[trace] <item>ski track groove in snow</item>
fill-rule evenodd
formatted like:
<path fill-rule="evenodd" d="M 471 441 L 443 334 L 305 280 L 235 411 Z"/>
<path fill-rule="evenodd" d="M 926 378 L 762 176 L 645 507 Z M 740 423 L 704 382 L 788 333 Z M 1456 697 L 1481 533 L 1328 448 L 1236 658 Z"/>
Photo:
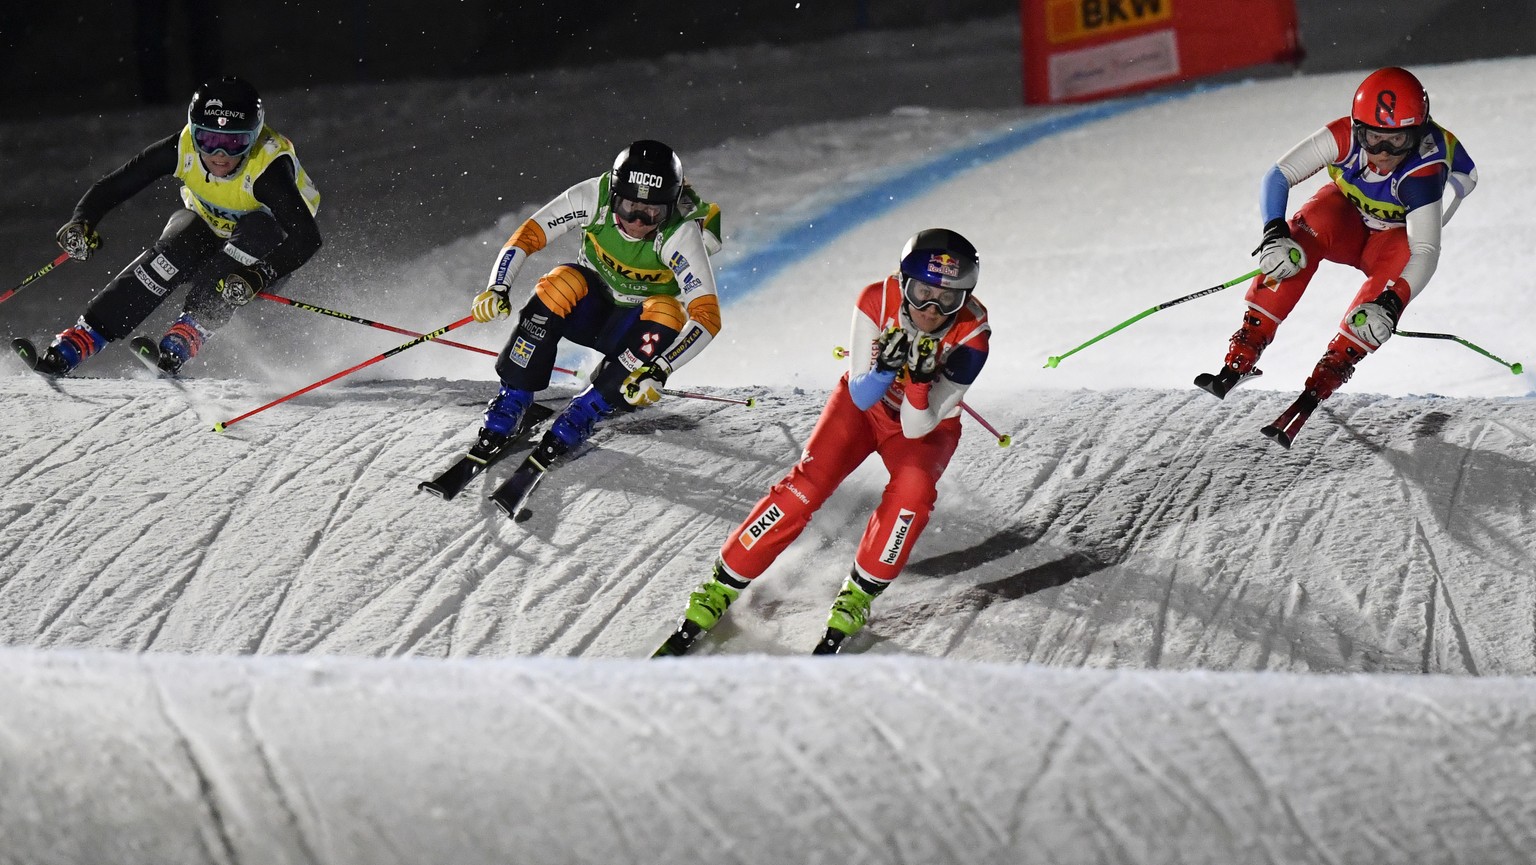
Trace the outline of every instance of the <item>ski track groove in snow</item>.
<path fill-rule="evenodd" d="M 453 579 L 459 566 L 473 573 L 473 585 L 459 592 L 458 604 L 449 611 L 455 624 L 450 633 L 450 651 L 457 625 L 472 595 L 494 575 L 479 564 L 487 557 L 496 554 L 497 535 L 495 530 L 504 518 L 476 492 L 465 491 L 476 498 L 481 509 L 492 508 L 493 514 L 466 522 L 466 529 L 450 539 L 440 552 L 425 563 L 423 570 L 444 575 L 440 579 Z M 486 636 L 493 640 L 500 629 L 499 620 Z M 483 639 L 469 654 L 478 654 L 480 648 L 489 643 Z M 419 627 L 414 630 L 425 639 L 431 632 L 422 633 Z M 454 501 L 441 503 L 452 508 Z M 402 592 L 407 583 L 400 582 Z M 381 600 L 386 596 L 382 594 L 374 600 Z"/>
<path fill-rule="evenodd" d="M 442 581 L 454 580 L 456 585 L 428 607 L 423 608 L 422 598 L 418 596 L 410 617 L 413 621 L 404 635 L 388 652 L 392 655 L 402 655 L 413 654 L 419 645 L 445 624 L 451 629 L 448 641 L 450 653 L 452 644 L 451 623 L 455 621 L 469 600 L 484 583 L 485 574 L 472 565 L 465 568 L 466 575 L 448 574 Z M 429 594 L 431 590 L 442 586 L 440 581 L 430 586 L 422 595 Z"/>
<path fill-rule="evenodd" d="M 1113 810 L 1101 810 L 1091 798 L 1074 804 L 1081 808 L 1092 833 L 1090 837 L 1096 843 L 1098 855 L 1097 862 L 1127 862 L 1136 860 L 1135 852 L 1143 844 L 1134 828 L 1124 825 L 1123 819 Z"/>
<path fill-rule="evenodd" d="M 1425 555 L 1435 589 L 1435 593 L 1441 600 L 1447 625 L 1450 629 L 1457 653 L 1461 659 L 1461 666 L 1471 675 L 1479 675 L 1478 666 L 1449 585 L 1439 565 L 1434 551 L 1424 534 L 1421 526 L 1418 526 L 1418 537 L 1420 544 L 1425 550 Z M 1437 664 L 1435 669 L 1442 669 L 1443 665 Z"/>
<path fill-rule="evenodd" d="M 350 537 L 350 532 L 343 531 L 358 512 L 345 507 L 373 466 L 390 447 L 391 440 L 366 424 L 358 424 L 350 435 L 338 445 L 331 448 L 327 456 L 313 459 L 298 469 L 280 474 L 273 491 L 276 498 L 283 498 L 283 490 L 295 485 L 302 494 L 306 485 L 293 483 L 301 477 L 302 468 L 313 468 L 317 463 L 340 466 L 341 483 L 336 483 L 324 468 L 314 473 L 313 483 L 318 486 L 338 486 L 338 491 L 325 497 L 331 502 L 325 523 L 311 534 L 300 555 L 301 561 L 291 581 L 295 587 L 306 585 L 311 575 L 328 573 L 334 566 L 330 556 L 325 555 L 327 545 L 342 547 L 350 546 L 340 538 Z M 341 615 L 329 615 L 324 622 L 308 624 L 308 633 L 302 635 L 308 642 L 297 649 L 291 646 L 284 647 L 284 651 L 312 652 L 321 647 L 332 634 L 352 621 L 358 612 L 354 597 L 353 609 L 341 611 L 331 606 L 330 611 Z M 408 410 L 397 420 L 401 425 L 390 430 L 409 430 L 416 424 L 418 412 Z M 283 600 L 274 612 L 274 620 L 281 615 L 291 594 L 285 591 Z M 364 498 L 378 491 L 363 488 Z"/>
<path fill-rule="evenodd" d="M 1209 706 L 1205 706 L 1201 716 L 1218 734 L 1232 756 L 1236 758 L 1236 764 L 1256 792 L 1270 808 L 1277 808 L 1289 830 L 1303 840 L 1327 862 L 1336 865 L 1344 865 L 1337 855 L 1329 850 L 1328 846 L 1309 829 L 1307 822 L 1297 814 L 1294 804 L 1282 788 L 1278 789 L 1267 783 L 1266 775 L 1257 768 L 1253 758 L 1232 731 Z M 1282 863 L 1290 861 L 1290 857 L 1283 851 L 1270 850 L 1266 844 L 1265 851 L 1271 861 Z M 1153 681 L 1150 686 L 1162 691 L 1160 684 Z"/>
<path fill-rule="evenodd" d="M 1078 720 L 1080 715 L 1103 694 L 1115 687 L 1116 677 L 1106 677 L 1084 691 L 1072 706 L 1052 704 L 1044 701 L 1037 703 L 1041 715 L 1055 718 L 1049 737 L 1037 751 L 1041 756 L 1040 766 L 1027 777 L 1033 780 L 1021 786 L 1008 813 L 1014 815 L 1009 826 L 1009 837 L 1024 837 L 1030 830 L 1026 815 L 1042 813 L 1031 804 L 1038 792 L 1055 790 L 1060 785 L 1055 779 L 1058 774 L 1072 771 L 1082 735 Z"/>
<path fill-rule="evenodd" d="M 635 854 L 638 849 L 627 817 L 628 810 L 623 803 L 616 801 L 601 772 L 593 771 L 584 756 L 566 762 L 561 783 L 569 783 L 573 774 L 585 780 L 590 796 L 587 801 L 600 803 L 602 812 L 609 818 L 603 823 L 612 829 L 616 836 L 613 840 L 620 849 L 615 861 L 641 861 L 642 857 Z M 526 701 L 525 705 L 548 720 L 551 726 L 568 741 L 580 742 L 584 739 L 582 726 L 573 726 L 571 719 L 557 707 L 542 701 Z M 589 814 L 585 822 L 592 823 L 592 818 Z"/>
<path fill-rule="evenodd" d="M 239 865 L 240 860 L 216 790 L 209 773 L 197 751 L 197 747 L 189 736 L 187 728 L 176 717 L 172 701 L 160 681 L 154 681 L 152 685 L 160 713 L 175 741 L 176 750 L 185 761 L 197 784 L 199 803 L 208 832 L 198 831 L 197 835 L 207 861 L 235 865 Z M 217 848 L 210 845 L 208 837 L 210 831 L 218 842 Z"/>
<path fill-rule="evenodd" d="M 686 530 L 686 535 L 673 548 L 673 552 L 664 554 L 657 559 L 646 558 L 647 567 L 638 573 L 633 568 L 614 577 L 621 587 L 626 582 L 630 585 L 618 593 L 606 614 L 602 616 L 596 627 L 578 635 L 576 643 L 569 653 L 573 656 L 583 656 L 614 621 L 618 617 L 628 610 L 632 602 L 649 588 L 652 576 L 666 571 L 668 565 L 677 560 L 685 552 L 691 552 L 692 542 L 715 528 L 703 520 L 696 525 Z M 664 521 L 674 509 L 669 509 L 660 516 Z M 679 536 L 675 535 L 670 540 L 677 540 Z M 661 550 L 666 551 L 666 546 L 662 546 Z"/>
<path fill-rule="evenodd" d="M 239 711 L 240 720 L 263 778 L 272 792 L 281 815 L 282 822 L 291 828 L 293 839 L 305 861 L 317 865 L 325 860 L 309 837 L 300 810 L 294 803 L 295 794 L 302 798 L 302 788 L 290 793 L 290 785 L 285 783 L 272 753 L 272 747 L 262 732 L 256 717 L 258 686 L 253 680 L 243 692 L 243 703 Z M 306 798 L 304 812 L 313 816 L 317 811 Z"/>
<path fill-rule="evenodd" d="M 1004 816 L 1014 812 L 986 807 L 990 804 L 978 800 L 975 791 L 963 789 L 952 773 L 938 767 L 928 766 L 934 778 L 945 783 L 964 812 L 977 824 L 981 826 L 999 849 L 1007 849 L 1010 845 L 1014 828 Z M 922 679 L 912 677 L 902 682 L 907 695 L 921 698 L 925 706 L 934 713 L 948 719 L 950 735 L 961 736 L 970 735 L 982 740 L 996 732 L 977 723 L 971 714 L 956 709 L 957 702 L 951 695 L 937 693 Z"/>

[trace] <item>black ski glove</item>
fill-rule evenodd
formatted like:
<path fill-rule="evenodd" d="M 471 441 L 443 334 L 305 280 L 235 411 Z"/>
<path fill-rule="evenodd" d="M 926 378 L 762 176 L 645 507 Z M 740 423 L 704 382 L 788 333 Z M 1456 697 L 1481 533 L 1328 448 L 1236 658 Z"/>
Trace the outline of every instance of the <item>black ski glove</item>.
<path fill-rule="evenodd" d="M 60 228 L 56 233 L 56 240 L 61 249 L 68 254 L 70 258 L 83 261 L 89 258 L 93 251 L 101 246 L 101 236 L 85 220 L 72 220 Z"/>
<path fill-rule="evenodd" d="M 906 364 L 910 339 L 901 327 L 893 326 L 882 334 L 877 342 L 878 350 L 875 360 L 875 370 L 883 372 L 899 372 Z"/>
<path fill-rule="evenodd" d="M 236 307 L 244 306 L 275 280 L 275 272 L 269 265 L 259 261 L 251 265 L 236 267 L 231 273 L 219 281 L 216 288 L 226 303 Z"/>
<path fill-rule="evenodd" d="M 940 372 L 939 355 L 939 342 L 931 337 L 924 336 L 913 342 L 907 361 L 907 368 L 910 381 L 920 384 L 928 384 L 936 380 Z"/>

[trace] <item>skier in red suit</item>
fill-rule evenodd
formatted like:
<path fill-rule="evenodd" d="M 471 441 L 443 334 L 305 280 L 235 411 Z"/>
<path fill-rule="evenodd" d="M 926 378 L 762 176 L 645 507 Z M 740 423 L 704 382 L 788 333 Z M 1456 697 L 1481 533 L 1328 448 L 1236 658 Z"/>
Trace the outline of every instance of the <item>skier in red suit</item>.
<path fill-rule="evenodd" d="M 961 432 L 959 403 L 987 360 L 990 328 L 985 307 L 972 296 L 980 263 L 973 244 L 949 229 L 927 229 L 913 236 L 902 251 L 898 271 L 864 288 L 858 296 L 853 323 L 849 372 L 839 381 L 806 444 L 802 457 L 726 539 L 711 576 L 692 593 L 682 623 L 658 654 L 683 654 L 721 618 L 729 604 L 789 546 L 840 483 L 872 454 L 878 453 L 892 476 L 861 538 L 850 574 L 832 606 L 826 632 L 815 652 L 829 655 L 865 624 L 872 601 L 900 574 L 938 499 L 936 486 L 957 447 Z"/>

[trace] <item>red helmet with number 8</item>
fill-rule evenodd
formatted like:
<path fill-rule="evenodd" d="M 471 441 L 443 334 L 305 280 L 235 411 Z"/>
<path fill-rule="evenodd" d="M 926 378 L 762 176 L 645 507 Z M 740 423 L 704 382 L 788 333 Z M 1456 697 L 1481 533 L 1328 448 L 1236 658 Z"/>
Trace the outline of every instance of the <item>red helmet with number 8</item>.
<path fill-rule="evenodd" d="M 1421 82 L 1409 71 L 1400 67 L 1386 67 L 1369 74 L 1358 88 L 1354 96 L 1351 114 L 1355 136 L 1363 148 L 1374 153 L 1406 154 L 1418 148 L 1430 121 L 1429 98 Z M 1368 143 L 1366 137 L 1367 132 L 1377 133 L 1371 137 L 1377 139 Z M 1405 133 L 1401 135 L 1382 136 L 1382 132 Z"/>

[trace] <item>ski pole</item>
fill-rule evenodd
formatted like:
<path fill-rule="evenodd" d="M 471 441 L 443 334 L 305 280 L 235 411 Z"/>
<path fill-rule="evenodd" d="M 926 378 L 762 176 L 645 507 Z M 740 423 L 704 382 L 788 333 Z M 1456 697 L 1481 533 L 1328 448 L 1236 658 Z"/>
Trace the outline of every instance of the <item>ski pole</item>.
<path fill-rule="evenodd" d="M 422 336 L 418 332 L 366 319 L 343 312 L 333 310 L 290 298 L 266 292 L 258 292 L 256 296 L 269 300 L 313 312 L 409 336 Z M 494 357 L 498 356 L 497 352 L 471 345 L 438 338 L 435 343 L 470 351 Z M 574 375 L 575 371 L 556 366 L 553 371 Z"/>
<path fill-rule="evenodd" d="M 214 432 L 223 432 L 231 425 L 279 404 L 309 392 L 370 365 L 427 341 L 433 340 L 443 334 L 474 321 L 473 315 L 464 318 L 384 352 L 345 370 L 334 374 L 294 392 L 279 398 L 227 421 L 215 424 L 213 428 Z"/>
<path fill-rule="evenodd" d="M 1000 433 L 977 412 L 973 408 L 963 401 L 959 405 L 968 413 L 991 434 L 996 438 L 1000 447 L 1007 447 L 1011 445 L 1011 435 Z"/>
<path fill-rule="evenodd" d="M 1220 291 L 1258 276 L 1262 273 L 1262 269 L 1256 269 L 1248 273 L 1218 285 L 1172 300 L 1157 305 L 1142 312 L 1083 343 L 1059 355 L 1049 356 L 1045 364 L 1045 368 L 1056 368 L 1062 360 L 1083 349 L 1161 310 Z"/>
<path fill-rule="evenodd" d="M 342 312 L 329 309 L 283 296 L 265 292 L 257 292 L 258 297 L 313 312 L 409 336 L 421 336 L 422 334 L 386 324 L 380 323 Z M 496 357 L 496 352 L 486 349 L 461 343 L 440 339 L 434 341 L 440 344 Z"/>
<path fill-rule="evenodd" d="M 1489 358 L 1510 369 L 1512 373 L 1518 375 L 1523 372 L 1523 365 L 1518 362 L 1511 363 L 1503 360 L 1477 345 L 1467 340 L 1452 334 L 1416 332 L 1393 330 L 1396 335 L 1408 337 L 1448 340 L 1457 342 Z"/>
<path fill-rule="evenodd" d="M 962 400 L 958 406 L 968 413 L 996 439 L 1000 447 L 1007 447 L 1011 445 L 1011 435 L 1000 433 L 977 412 Z M 848 350 L 841 346 L 834 346 L 834 358 L 843 359 L 847 357 Z"/>
<path fill-rule="evenodd" d="M 28 276 L 18 285 L 0 294 L 0 304 L 33 282 L 47 274 L 70 258 L 68 253 L 64 252 L 39 270 Z"/>
<path fill-rule="evenodd" d="M 673 397 L 722 402 L 749 407 L 755 407 L 756 403 L 755 397 L 743 399 L 724 397 L 692 392 L 668 389 L 662 389 L 662 394 Z"/>

